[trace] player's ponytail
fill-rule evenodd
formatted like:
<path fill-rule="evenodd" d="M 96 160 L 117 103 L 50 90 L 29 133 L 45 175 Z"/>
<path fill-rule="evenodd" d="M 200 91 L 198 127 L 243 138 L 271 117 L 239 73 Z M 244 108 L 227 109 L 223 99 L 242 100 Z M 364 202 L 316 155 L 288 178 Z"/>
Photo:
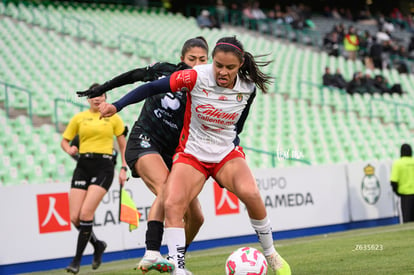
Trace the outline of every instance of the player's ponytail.
<path fill-rule="evenodd" d="M 272 77 L 262 72 L 259 67 L 267 66 L 273 61 L 256 61 L 254 56 L 250 53 L 245 51 L 241 42 L 234 36 L 231 37 L 224 37 L 218 40 L 215 47 L 213 51 L 213 58 L 217 50 L 220 50 L 226 52 L 231 52 L 235 54 L 243 64 L 239 70 L 239 77 L 244 80 L 254 82 L 265 94 L 268 90 L 268 84 L 272 82 Z M 267 55 L 260 55 L 256 57 L 262 57 Z"/>

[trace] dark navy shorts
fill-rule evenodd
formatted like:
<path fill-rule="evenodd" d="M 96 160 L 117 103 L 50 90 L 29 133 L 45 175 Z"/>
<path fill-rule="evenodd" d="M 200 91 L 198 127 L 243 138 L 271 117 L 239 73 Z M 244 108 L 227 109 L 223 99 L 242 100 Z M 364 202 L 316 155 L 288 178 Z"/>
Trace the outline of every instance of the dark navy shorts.
<path fill-rule="evenodd" d="M 131 171 L 132 177 L 138 178 L 139 176 L 135 169 L 135 165 L 139 158 L 145 155 L 150 154 L 159 154 L 163 159 L 165 163 L 169 170 L 171 169 L 172 165 L 172 157 L 175 152 L 175 148 L 171 152 L 167 152 L 161 148 L 164 148 L 157 141 L 153 139 L 151 135 L 138 126 L 134 126 L 130 134 L 128 139 L 126 148 L 125 157 L 127 163 Z"/>

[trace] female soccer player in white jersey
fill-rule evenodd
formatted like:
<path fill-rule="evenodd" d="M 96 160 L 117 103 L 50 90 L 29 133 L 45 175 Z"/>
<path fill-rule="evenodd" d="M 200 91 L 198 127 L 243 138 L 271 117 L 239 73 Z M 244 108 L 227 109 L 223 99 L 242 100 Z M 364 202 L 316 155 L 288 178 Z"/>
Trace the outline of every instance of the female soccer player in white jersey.
<path fill-rule="evenodd" d="M 146 251 L 144 256 L 136 267 L 144 272 L 151 270 L 157 270 L 161 272 L 167 272 L 173 268 L 172 264 L 161 256 L 160 252 L 164 229 L 164 210 L 162 198 L 162 194 L 169 171 L 172 165 L 172 159 L 177 147 L 183 124 L 187 95 L 181 92 L 175 93 L 162 93 L 146 99 L 138 118 L 131 129 L 125 152 L 125 157 L 133 177 L 140 177 L 156 196 L 148 215 L 146 238 Z M 208 59 L 208 45 L 204 37 L 199 36 L 185 40 L 181 52 L 181 63 L 175 64 L 160 62 L 141 68 L 137 68 L 117 76 L 103 84 L 84 91 L 76 92 L 80 96 L 95 97 L 113 89 L 121 86 L 139 81 L 153 81 L 168 76 L 177 71 L 191 68 L 196 65 L 206 64 Z M 186 214 L 186 247 L 188 247 L 195 237 L 203 223 L 204 219 L 198 199 L 194 199 L 191 204 Z"/>
<path fill-rule="evenodd" d="M 235 144 L 238 131 L 237 126 L 246 119 L 244 109 L 249 108 L 257 86 L 264 92 L 267 92 L 267 85 L 272 79 L 258 68 L 266 65 L 270 62 L 257 62 L 249 52 L 244 51 L 242 43 L 234 37 L 225 37 L 218 40 L 213 51 L 213 64 L 200 65 L 188 70 L 174 72 L 171 76 L 138 87 L 113 104 L 104 103 L 99 106 L 102 117 L 109 117 L 120 111 L 123 107 L 140 101 L 150 96 L 168 91 L 174 92 L 183 91 L 188 93 L 188 97 L 184 122 L 179 145 L 173 160 L 173 166 L 167 180 L 164 200 L 165 218 L 165 233 L 169 254 L 175 265 L 174 274 L 180 275 L 185 274 L 185 235 L 183 217 L 190 203 L 201 191 L 207 178 L 211 176 L 225 188 L 232 192 L 245 204 L 252 226 L 256 233 L 268 262 L 276 274 L 290 274 L 290 268 L 288 264 L 277 252 L 273 244 L 273 237 L 269 218 L 254 177 L 245 160 L 243 149 Z"/>

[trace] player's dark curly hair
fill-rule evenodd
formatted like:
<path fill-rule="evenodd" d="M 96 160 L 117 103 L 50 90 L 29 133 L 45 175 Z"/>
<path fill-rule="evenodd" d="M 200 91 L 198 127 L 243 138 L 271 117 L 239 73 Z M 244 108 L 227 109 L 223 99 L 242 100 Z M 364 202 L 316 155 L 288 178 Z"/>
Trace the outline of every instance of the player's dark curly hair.
<path fill-rule="evenodd" d="M 244 80 L 253 82 L 261 89 L 263 93 L 267 93 L 268 89 L 268 84 L 272 82 L 272 77 L 262 72 L 259 67 L 268 66 L 272 61 L 256 61 L 255 58 L 263 57 L 268 55 L 259 55 L 255 57 L 250 53 L 245 51 L 243 46 L 241 42 L 234 36 L 230 37 L 224 37 L 218 40 L 212 54 L 214 58 L 214 56 L 217 51 L 231 52 L 236 55 L 243 64 L 239 70 L 239 77 Z"/>

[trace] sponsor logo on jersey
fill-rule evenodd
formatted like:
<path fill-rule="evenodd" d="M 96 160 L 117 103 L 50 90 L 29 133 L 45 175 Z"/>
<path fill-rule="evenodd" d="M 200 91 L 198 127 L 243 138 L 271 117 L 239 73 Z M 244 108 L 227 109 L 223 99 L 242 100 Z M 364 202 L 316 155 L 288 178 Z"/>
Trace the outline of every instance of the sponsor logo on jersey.
<path fill-rule="evenodd" d="M 218 98 L 218 99 L 223 101 L 227 101 L 229 99 L 225 96 L 223 95 Z"/>
<path fill-rule="evenodd" d="M 234 120 L 240 115 L 236 112 L 232 113 L 223 112 L 222 109 L 218 109 L 213 106 L 214 105 L 208 104 L 203 104 L 205 105 L 200 105 L 196 107 L 196 112 L 208 116 L 221 119 L 230 120 Z"/>
<path fill-rule="evenodd" d="M 214 187 L 215 209 L 216 215 L 238 214 L 240 211 L 239 201 L 236 195 L 228 191 L 224 188 L 221 188 L 215 181 L 213 185 Z"/>
<path fill-rule="evenodd" d="M 195 110 L 198 114 L 198 118 L 207 122 L 224 125 L 231 125 L 235 122 L 239 115 L 240 114 L 236 112 L 232 113 L 228 113 L 214 107 L 213 105 L 209 104 L 206 104 L 202 105 L 198 105 L 195 109 Z"/>
<path fill-rule="evenodd" d="M 240 93 L 239 93 L 236 98 L 237 101 L 240 102 L 243 100 L 243 95 Z"/>
<path fill-rule="evenodd" d="M 38 214 L 39 232 L 40 234 L 67 231 L 71 231 L 71 225 L 69 209 L 69 204 L 68 193 L 55 193 L 53 194 L 45 194 L 37 195 L 37 208 Z"/>
<path fill-rule="evenodd" d="M 190 71 L 184 71 L 182 72 L 183 78 L 183 83 L 186 84 L 190 84 L 192 82 L 191 79 L 191 75 Z"/>
<path fill-rule="evenodd" d="M 164 109 L 169 110 L 167 109 L 175 110 L 179 109 L 181 104 L 180 105 L 180 100 L 177 98 L 171 93 L 167 93 L 161 100 L 161 105 Z"/>

